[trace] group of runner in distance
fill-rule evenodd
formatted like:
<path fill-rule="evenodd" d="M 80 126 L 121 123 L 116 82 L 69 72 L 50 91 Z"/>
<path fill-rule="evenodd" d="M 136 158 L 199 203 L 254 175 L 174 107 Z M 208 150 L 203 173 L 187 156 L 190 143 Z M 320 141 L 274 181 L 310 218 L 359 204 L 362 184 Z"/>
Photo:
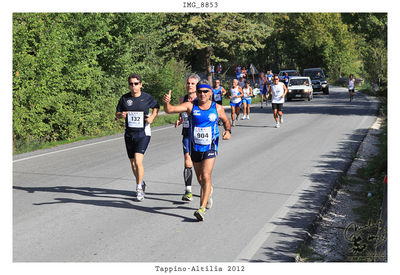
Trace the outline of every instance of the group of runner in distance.
<path fill-rule="evenodd" d="M 194 212 L 194 216 L 200 221 L 204 221 L 206 209 L 210 209 L 213 203 L 212 196 L 213 190 L 211 176 L 218 150 L 219 135 L 218 124 L 222 122 L 224 130 L 221 138 L 228 141 L 231 137 L 231 126 L 235 126 L 235 121 L 239 118 L 241 104 L 243 104 L 243 119 L 249 119 L 251 99 L 253 92 L 248 80 L 242 88 L 239 84 L 239 79 L 233 79 L 230 91 L 231 121 L 227 116 L 222 105 L 222 98 L 227 92 L 221 85 L 220 80 L 216 79 L 213 88 L 207 80 L 201 80 L 197 74 L 191 74 L 187 79 L 186 86 L 187 94 L 179 100 L 180 105 L 171 105 L 171 90 L 163 96 L 164 111 L 169 114 L 174 113 L 180 113 L 179 119 L 175 124 L 175 128 L 182 124 L 182 142 L 184 158 L 184 169 L 183 176 L 185 184 L 185 192 L 182 197 L 182 201 L 192 201 L 193 197 L 192 190 L 192 167 L 194 169 L 197 179 L 201 187 L 200 196 L 200 208 Z M 139 74 L 131 74 L 128 78 L 130 92 L 125 94 L 120 98 L 116 110 L 116 119 L 125 119 L 125 131 L 124 136 L 127 153 L 136 182 L 136 199 L 140 201 L 144 200 L 146 184 L 143 179 L 144 175 L 143 158 L 150 141 L 151 135 L 150 125 L 158 113 L 160 106 L 150 94 L 142 91 L 142 80 Z M 261 105 L 265 95 L 266 101 L 270 95 L 275 122 L 278 129 L 283 120 L 282 107 L 287 90 L 286 86 L 280 82 L 278 76 L 268 71 L 266 75 L 260 74 Z"/>

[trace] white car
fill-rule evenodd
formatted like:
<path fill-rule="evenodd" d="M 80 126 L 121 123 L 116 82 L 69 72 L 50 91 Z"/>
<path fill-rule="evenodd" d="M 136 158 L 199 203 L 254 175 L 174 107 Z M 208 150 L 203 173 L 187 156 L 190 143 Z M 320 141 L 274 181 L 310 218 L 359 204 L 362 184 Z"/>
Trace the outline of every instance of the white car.
<path fill-rule="evenodd" d="M 313 99 L 313 91 L 312 82 L 310 78 L 311 77 L 298 76 L 294 76 L 296 77 L 291 77 L 289 80 L 288 87 L 287 100 L 289 101 L 294 98 L 305 99 L 306 97 L 309 101 Z"/>

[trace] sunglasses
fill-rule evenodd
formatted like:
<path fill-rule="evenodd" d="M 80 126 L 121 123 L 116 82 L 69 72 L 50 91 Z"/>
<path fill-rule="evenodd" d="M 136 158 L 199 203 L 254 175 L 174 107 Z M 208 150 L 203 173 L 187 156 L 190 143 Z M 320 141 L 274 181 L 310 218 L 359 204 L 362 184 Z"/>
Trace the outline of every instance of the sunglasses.
<path fill-rule="evenodd" d="M 136 86 L 140 84 L 140 82 L 129 82 L 129 86 L 131 86 L 135 85 Z"/>
<path fill-rule="evenodd" d="M 197 90 L 198 93 L 207 93 L 210 91 L 208 90 Z"/>

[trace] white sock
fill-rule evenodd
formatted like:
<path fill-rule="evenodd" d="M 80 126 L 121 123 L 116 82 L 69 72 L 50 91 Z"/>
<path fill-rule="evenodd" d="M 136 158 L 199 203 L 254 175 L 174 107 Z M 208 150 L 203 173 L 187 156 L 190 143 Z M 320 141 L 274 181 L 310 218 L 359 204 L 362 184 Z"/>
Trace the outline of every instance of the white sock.
<path fill-rule="evenodd" d="M 191 186 L 186 186 L 186 191 L 192 192 L 191 191 Z"/>

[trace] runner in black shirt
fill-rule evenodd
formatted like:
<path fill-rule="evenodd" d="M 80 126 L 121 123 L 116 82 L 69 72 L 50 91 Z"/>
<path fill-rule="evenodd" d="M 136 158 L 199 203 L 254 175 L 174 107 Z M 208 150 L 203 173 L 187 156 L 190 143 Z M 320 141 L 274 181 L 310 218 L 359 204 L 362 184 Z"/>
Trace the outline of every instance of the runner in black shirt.
<path fill-rule="evenodd" d="M 119 101 L 116 110 L 116 118 L 119 119 L 125 118 L 125 133 L 124 135 L 127 153 L 131 164 L 132 170 L 136 179 L 136 184 L 137 200 L 140 201 L 144 200 L 145 184 L 143 180 L 144 172 L 143 161 L 144 155 L 150 141 L 151 135 L 150 125 L 158 113 L 160 107 L 156 100 L 151 95 L 141 91 L 142 85 L 141 76 L 137 74 L 133 74 L 128 77 L 129 88 L 131 92 L 123 95 Z M 149 109 L 153 109 L 151 115 L 149 115 Z"/>

